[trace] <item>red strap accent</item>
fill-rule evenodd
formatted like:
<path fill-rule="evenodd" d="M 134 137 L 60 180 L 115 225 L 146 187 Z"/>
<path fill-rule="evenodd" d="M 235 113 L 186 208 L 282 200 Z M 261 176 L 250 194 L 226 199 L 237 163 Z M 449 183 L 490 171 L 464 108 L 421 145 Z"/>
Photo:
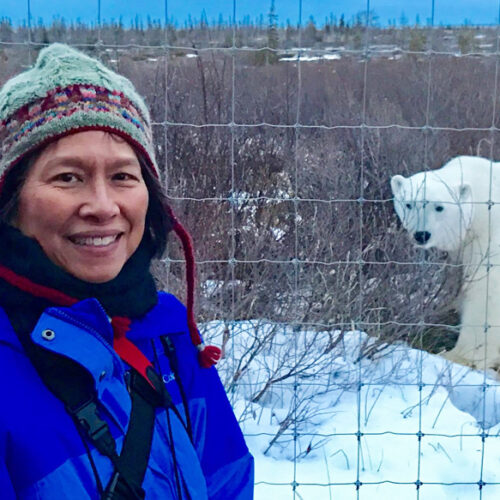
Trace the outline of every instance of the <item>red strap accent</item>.
<path fill-rule="evenodd" d="M 126 338 L 126 332 L 129 330 L 131 322 L 129 318 L 116 316 L 112 318 L 112 324 L 114 335 L 113 346 L 117 354 L 127 363 L 138 371 L 150 384 L 154 388 L 154 384 L 150 381 L 147 375 L 147 368 L 153 368 L 152 364 L 144 354 L 131 341 Z M 17 274 L 8 268 L 0 265 L 0 277 L 17 288 L 34 296 L 44 298 L 63 306 L 71 306 L 78 302 L 78 300 L 55 289 L 35 283 L 23 276 Z"/>
<path fill-rule="evenodd" d="M 130 318 L 114 316 L 111 322 L 114 334 L 113 347 L 120 358 L 131 366 L 147 380 L 154 389 L 155 387 L 148 377 L 147 372 L 147 368 L 153 368 L 152 364 L 136 345 L 126 338 L 126 333 L 130 327 Z"/>
<path fill-rule="evenodd" d="M 194 297 L 195 263 L 193 247 L 190 235 L 178 221 L 169 206 L 168 211 L 173 223 L 173 228 L 182 243 L 186 260 L 187 298 L 187 323 L 192 343 L 199 348 L 199 363 L 204 368 L 208 368 L 216 364 L 221 359 L 221 349 L 215 346 L 204 346 L 200 337 L 194 316 Z M 133 343 L 126 338 L 126 334 L 130 326 L 130 318 L 116 316 L 112 318 L 112 325 L 114 333 L 113 346 L 119 357 L 135 369 L 154 387 L 147 375 L 147 368 L 153 366 L 147 358 Z M 38 284 L 23 276 L 17 274 L 8 268 L 0 265 L 0 277 L 17 288 L 34 296 L 46 299 L 63 306 L 70 306 L 76 304 L 78 300 L 55 289 Z"/>
<path fill-rule="evenodd" d="M 204 346 L 202 350 L 200 350 L 198 355 L 200 366 L 203 368 L 209 368 L 215 365 L 220 360 L 221 356 L 221 348 L 211 345 L 207 345 L 209 346 Z"/>
<path fill-rule="evenodd" d="M 64 306 L 70 306 L 78 302 L 78 300 L 59 291 L 33 282 L 25 277 L 17 274 L 8 268 L 0 265 L 0 277 L 12 285 L 23 291 L 27 292 L 34 296 L 47 299 L 57 304 Z"/>

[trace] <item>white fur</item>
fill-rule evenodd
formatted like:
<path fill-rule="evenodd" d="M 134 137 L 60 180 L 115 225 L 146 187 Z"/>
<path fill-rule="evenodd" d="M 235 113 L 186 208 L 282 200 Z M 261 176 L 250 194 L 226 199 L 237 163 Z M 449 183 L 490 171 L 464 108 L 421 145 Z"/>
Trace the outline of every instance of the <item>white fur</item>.
<path fill-rule="evenodd" d="M 398 175 L 391 177 L 391 186 L 394 197 L 395 210 L 414 243 L 423 248 L 435 248 L 449 252 L 463 264 L 463 286 L 461 296 L 461 328 L 456 346 L 445 355 L 448 359 L 479 368 L 499 369 L 500 365 L 500 163 L 477 157 L 462 156 L 453 159 L 440 169 L 426 172 L 420 172 L 408 178 Z"/>

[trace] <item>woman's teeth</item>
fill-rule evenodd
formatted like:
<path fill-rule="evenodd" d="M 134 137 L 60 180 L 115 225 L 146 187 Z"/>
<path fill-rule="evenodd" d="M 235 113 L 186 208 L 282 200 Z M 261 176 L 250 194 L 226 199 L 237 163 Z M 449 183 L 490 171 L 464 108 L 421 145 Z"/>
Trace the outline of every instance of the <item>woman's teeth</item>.
<path fill-rule="evenodd" d="M 109 245 L 118 239 L 118 234 L 113 236 L 97 237 L 73 238 L 71 239 L 75 244 L 85 246 L 91 246 L 100 247 Z"/>

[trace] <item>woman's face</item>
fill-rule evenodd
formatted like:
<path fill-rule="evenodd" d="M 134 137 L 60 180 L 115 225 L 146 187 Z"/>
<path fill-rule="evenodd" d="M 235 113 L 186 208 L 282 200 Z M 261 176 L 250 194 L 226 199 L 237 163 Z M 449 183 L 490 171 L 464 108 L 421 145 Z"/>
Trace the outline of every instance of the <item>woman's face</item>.
<path fill-rule="evenodd" d="M 116 277 L 126 262 L 139 246 L 145 230 L 145 221 L 148 204 L 148 191 L 142 176 L 140 164 L 132 147 L 122 138 L 103 131 L 84 131 L 64 137 L 46 147 L 33 163 L 20 192 L 18 211 L 14 223 L 24 234 L 37 240 L 50 260 L 77 278 L 94 283 L 103 283 Z"/>

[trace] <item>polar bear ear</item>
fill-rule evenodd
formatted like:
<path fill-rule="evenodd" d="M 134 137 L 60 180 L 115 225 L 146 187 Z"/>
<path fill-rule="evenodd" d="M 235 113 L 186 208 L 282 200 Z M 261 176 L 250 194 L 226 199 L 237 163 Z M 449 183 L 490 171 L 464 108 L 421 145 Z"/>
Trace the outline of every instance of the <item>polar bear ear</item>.
<path fill-rule="evenodd" d="M 459 204 L 461 208 L 461 212 L 464 224 L 467 231 L 471 228 L 474 211 L 474 207 L 472 197 L 472 187 L 468 184 L 463 184 L 458 187 Z"/>
<path fill-rule="evenodd" d="M 462 202 L 472 202 L 472 190 L 470 185 L 468 184 L 462 184 L 461 186 L 460 184 L 458 191 L 459 197 L 459 201 Z"/>
<path fill-rule="evenodd" d="M 406 180 L 406 178 L 400 175 L 396 175 L 391 178 L 390 182 L 392 191 L 395 196 L 400 193 L 401 190 Z"/>

